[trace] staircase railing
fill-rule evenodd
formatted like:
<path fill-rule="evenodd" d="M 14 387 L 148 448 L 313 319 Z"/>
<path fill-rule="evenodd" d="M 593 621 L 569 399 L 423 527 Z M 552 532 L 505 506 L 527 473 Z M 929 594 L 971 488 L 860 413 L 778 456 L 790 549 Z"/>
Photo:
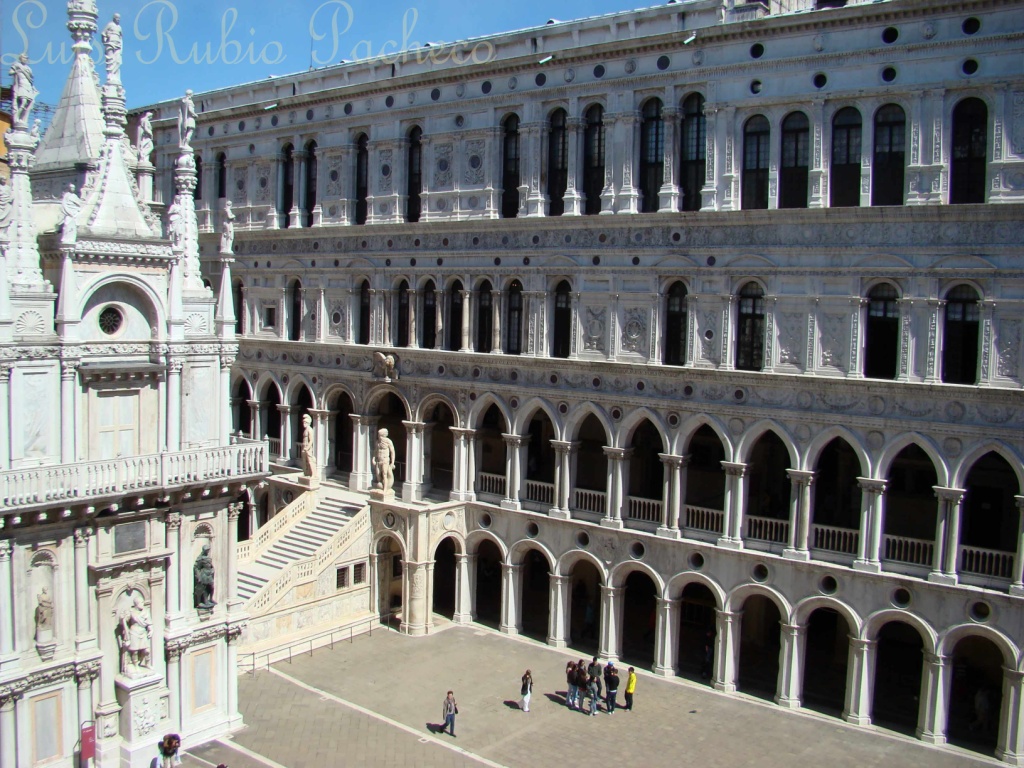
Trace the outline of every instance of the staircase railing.
<path fill-rule="evenodd" d="M 315 489 L 304 492 L 264 525 L 249 540 L 238 542 L 236 551 L 237 555 L 237 563 L 242 564 L 252 562 L 285 534 L 294 524 L 316 508 L 319 494 Z"/>

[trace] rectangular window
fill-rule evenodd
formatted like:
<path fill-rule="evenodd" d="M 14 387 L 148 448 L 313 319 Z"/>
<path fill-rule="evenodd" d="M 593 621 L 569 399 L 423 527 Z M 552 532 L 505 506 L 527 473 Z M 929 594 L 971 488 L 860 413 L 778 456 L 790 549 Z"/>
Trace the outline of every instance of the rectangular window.
<path fill-rule="evenodd" d="M 365 583 L 365 573 L 366 563 L 358 563 L 353 566 L 353 584 L 361 584 Z"/>
<path fill-rule="evenodd" d="M 114 526 L 114 555 L 146 549 L 146 522 L 138 521 Z"/>
<path fill-rule="evenodd" d="M 97 415 L 97 437 L 99 454 L 96 458 L 103 460 L 139 455 L 138 437 L 139 391 L 131 392 L 98 392 L 96 401 Z"/>
<path fill-rule="evenodd" d="M 263 327 L 266 329 L 274 329 L 276 326 L 276 307 L 265 307 L 263 315 Z"/>
<path fill-rule="evenodd" d="M 336 569 L 336 589 L 346 589 L 349 585 L 349 570 L 347 566 Z"/>
<path fill-rule="evenodd" d="M 57 691 L 31 698 L 32 763 L 33 765 L 48 762 L 63 755 L 62 737 L 63 733 L 61 692 Z"/>

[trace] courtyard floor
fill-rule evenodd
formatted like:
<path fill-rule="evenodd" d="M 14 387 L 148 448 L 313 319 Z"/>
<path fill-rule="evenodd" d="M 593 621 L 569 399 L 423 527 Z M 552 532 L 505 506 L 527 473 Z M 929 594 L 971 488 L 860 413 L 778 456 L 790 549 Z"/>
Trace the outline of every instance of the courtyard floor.
<path fill-rule="evenodd" d="M 887 731 L 850 726 L 837 719 L 811 713 L 786 711 L 750 697 L 720 694 L 704 686 L 677 679 L 667 680 L 640 671 L 633 711 L 590 718 L 563 706 L 565 662 L 579 652 L 556 650 L 531 640 L 507 637 L 486 628 L 448 625 L 433 635 L 416 639 L 384 630 L 307 654 L 239 678 L 240 708 L 247 726 L 230 738 L 192 749 L 184 761 L 189 768 L 225 763 L 231 768 L 322 768 L 334 766 L 503 766 L 523 768 L 581 763 L 666 768 L 687 764 L 709 768 L 741 766 L 780 768 L 796 765 L 824 765 L 834 768 L 906 767 L 955 768 L 1001 764 L 995 760 L 954 748 L 938 749 Z M 455 738 L 433 733 L 441 718 L 441 702 L 450 687 L 459 704 Z M 531 668 L 536 685 L 529 714 L 518 709 L 520 678 L 525 668 Z"/>

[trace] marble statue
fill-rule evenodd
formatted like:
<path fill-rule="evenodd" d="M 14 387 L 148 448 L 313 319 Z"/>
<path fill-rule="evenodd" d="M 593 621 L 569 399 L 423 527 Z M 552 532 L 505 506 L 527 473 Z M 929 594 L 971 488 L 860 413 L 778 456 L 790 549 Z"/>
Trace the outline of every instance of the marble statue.
<path fill-rule="evenodd" d="M 150 162 L 150 156 L 154 148 L 154 134 L 151 120 L 153 113 L 147 110 L 140 118 L 138 126 L 137 141 L 137 148 L 140 162 Z"/>
<path fill-rule="evenodd" d="M 316 477 L 318 473 L 317 461 L 315 455 L 314 435 L 312 427 L 312 417 L 308 414 L 303 414 L 302 419 L 303 430 L 302 433 L 301 452 L 303 463 L 303 474 L 307 477 Z"/>
<path fill-rule="evenodd" d="M 115 13 L 112 19 L 103 30 L 101 37 L 105 54 L 105 61 L 108 83 L 120 84 L 120 72 L 122 60 L 123 35 L 120 23 L 120 13 Z"/>
<path fill-rule="evenodd" d="M 170 206 L 167 211 L 168 219 L 168 223 L 167 232 L 173 248 L 177 249 L 183 247 L 185 231 L 184 233 L 185 223 L 181 208 L 176 200 Z"/>
<path fill-rule="evenodd" d="M 52 640 L 53 632 L 53 627 L 54 607 L 52 598 L 48 593 L 47 589 L 43 587 L 40 593 L 37 597 L 37 604 L 34 615 L 35 627 L 35 638 L 36 642 L 47 642 Z"/>
<path fill-rule="evenodd" d="M 393 474 L 396 457 L 394 445 L 388 436 L 388 431 L 385 427 L 378 431 L 378 437 L 373 458 L 373 464 L 378 487 L 386 493 L 392 490 L 394 482 Z"/>
<path fill-rule="evenodd" d="M 120 637 L 119 641 L 121 652 L 121 674 L 127 677 L 141 677 L 152 670 L 150 649 L 152 634 L 152 620 L 141 593 L 135 592 L 131 606 L 120 614 L 118 630 Z"/>
<path fill-rule="evenodd" d="M 397 379 L 396 360 L 392 354 L 386 354 L 378 351 L 373 354 L 374 361 L 375 373 L 387 380 Z"/>
<path fill-rule="evenodd" d="M 222 217 L 220 248 L 220 253 L 225 254 L 229 254 L 233 253 L 234 232 L 234 222 L 237 216 L 233 213 L 231 200 L 226 200 L 224 206 Z"/>
<path fill-rule="evenodd" d="M 186 90 L 185 96 L 181 100 L 178 121 L 179 147 L 182 153 L 192 154 L 191 142 L 195 131 L 197 117 L 191 90 Z"/>
<path fill-rule="evenodd" d="M 7 231 L 11 223 L 13 208 L 13 193 L 6 177 L 0 177 L 0 239 L 6 238 Z"/>
<path fill-rule="evenodd" d="M 62 217 L 59 224 L 61 233 L 61 244 L 74 244 L 77 239 L 77 229 L 78 223 L 77 218 L 82 211 L 83 201 L 76 191 L 75 185 L 70 182 L 62 198 L 61 205 L 61 211 Z"/>
<path fill-rule="evenodd" d="M 194 607 L 198 609 L 212 609 L 216 604 L 213 599 L 215 574 L 213 562 L 210 556 L 210 544 L 204 544 L 200 554 L 196 559 L 194 565 Z"/>
<path fill-rule="evenodd" d="M 9 71 L 12 83 L 13 124 L 15 128 L 27 128 L 30 113 L 38 92 L 34 86 L 34 80 L 32 71 L 28 64 L 28 54 L 22 53 L 12 65 Z"/>

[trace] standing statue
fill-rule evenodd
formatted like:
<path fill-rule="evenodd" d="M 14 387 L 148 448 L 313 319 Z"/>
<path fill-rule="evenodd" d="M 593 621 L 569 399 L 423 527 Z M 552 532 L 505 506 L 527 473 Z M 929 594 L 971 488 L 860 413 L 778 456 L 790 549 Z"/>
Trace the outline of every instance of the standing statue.
<path fill-rule="evenodd" d="M 312 427 L 312 417 L 307 413 L 302 416 L 302 424 L 303 426 L 301 448 L 301 454 L 303 462 L 303 474 L 307 477 L 317 477 L 318 473 L 317 461 L 315 456 L 314 435 Z"/>
<path fill-rule="evenodd" d="M 373 461 L 376 480 L 379 487 L 386 493 L 392 490 L 394 481 L 393 471 L 394 471 L 396 457 L 394 445 L 388 436 L 388 431 L 385 427 L 378 431 L 378 436 Z"/>
<path fill-rule="evenodd" d="M 229 199 L 225 201 L 222 217 L 220 249 L 220 253 L 225 254 L 229 254 L 233 253 L 234 230 L 234 223 L 236 216 L 233 212 L 231 200 Z"/>
<path fill-rule="evenodd" d="M 192 154 L 191 142 L 196 128 L 196 122 L 197 118 L 191 90 L 186 90 L 185 96 L 181 100 L 178 118 L 179 147 L 182 153 Z"/>
<path fill-rule="evenodd" d="M 35 88 L 32 69 L 28 66 L 28 55 L 23 52 L 12 65 L 9 71 L 12 82 L 13 128 L 26 128 L 31 110 L 38 92 Z"/>
<path fill-rule="evenodd" d="M 122 612 L 119 618 L 119 627 L 121 655 L 121 673 L 127 677 L 139 677 L 151 671 L 150 652 L 150 643 L 152 636 L 152 622 L 141 593 L 136 592 L 130 607 Z"/>
<path fill-rule="evenodd" d="M 53 637 L 53 623 L 54 609 L 52 597 L 48 593 L 47 589 L 43 587 L 40 593 L 37 597 L 37 605 L 34 616 L 35 624 L 35 638 L 36 642 L 49 642 Z"/>
<path fill-rule="evenodd" d="M 215 574 L 213 562 L 210 556 L 210 544 L 204 544 L 200 554 L 196 559 L 194 565 L 194 607 L 198 609 L 212 609 L 216 604 L 213 599 L 214 589 L 214 578 Z"/>
<path fill-rule="evenodd" d="M 5 239 L 7 235 L 7 231 L 11 223 L 11 219 L 13 210 L 13 193 L 6 177 L 0 177 L 0 239 Z"/>
<path fill-rule="evenodd" d="M 77 218 L 82 211 L 83 201 L 76 191 L 75 185 L 70 182 L 62 198 L 61 205 L 61 211 L 62 217 L 59 225 L 61 232 L 61 244 L 74 244 L 77 239 Z"/>
<path fill-rule="evenodd" d="M 177 201 L 174 201 L 167 210 L 168 220 L 167 232 L 173 249 L 179 249 L 183 246 L 184 240 L 184 220 L 181 209 Z"/>
<path fill-rule="evenodd" d="M 103 30 L 101 38 L 104 47 L 107 78 L 108 84 L 120 84 L 120 70 L 122 62 L 123 35 L 120 23 L 120 13 L 115 13 L 112 19 Z"/>
<path fill-rule="evenodd" d="M 137 147 L 140 162 L 149 163 L 151 154 L 154 148 L 154 135 L 151 120 L 153 113 L 147 110 L 140 118 L 138 126 L 137 141 Z"/>

